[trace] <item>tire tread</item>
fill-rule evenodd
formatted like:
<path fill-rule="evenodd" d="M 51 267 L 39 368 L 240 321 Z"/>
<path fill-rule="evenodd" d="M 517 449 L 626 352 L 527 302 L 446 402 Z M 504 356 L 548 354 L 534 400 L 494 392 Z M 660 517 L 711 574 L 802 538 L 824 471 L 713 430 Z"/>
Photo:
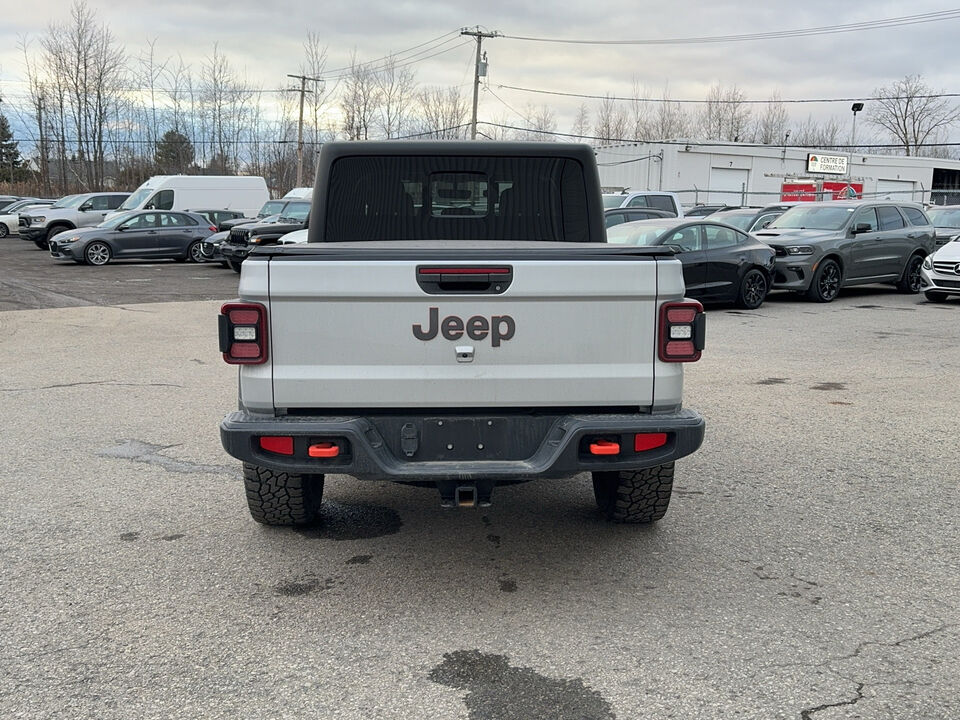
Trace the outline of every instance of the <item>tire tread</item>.
<path fill-rule="evenodd" d="M 274 471 L 244 462 L 243 469 L 245 492 L 250 513 L 254 520 L 264 525 L 279 526 L 301 525 L 312 522 L 318 514 L 322 499 L 324 480 L 323 474 L 305 475 Z"/>
<path fill-rule="evenodd" d="M 659 520 L 666 514 L 671 497 L 675 466 L 673 462 L 634 471 L 608 472 L 593 472 L 593 482 L 597 504 L 609 520 L 619 523 L 634 524 L 650 523 Z"/>

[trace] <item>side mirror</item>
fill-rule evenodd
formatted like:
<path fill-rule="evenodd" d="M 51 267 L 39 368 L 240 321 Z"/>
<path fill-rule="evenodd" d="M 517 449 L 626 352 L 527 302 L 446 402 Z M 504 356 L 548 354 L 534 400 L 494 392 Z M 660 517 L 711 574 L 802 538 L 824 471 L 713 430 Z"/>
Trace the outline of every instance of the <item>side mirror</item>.
<path fill-rule="evenodd" d="M 129 228 L 125 225 L 121 225 L 117 227 L 116 230 L 122 232 L 126 231 Z"/>
<path fill-rule="evenodd" d="M 771 224 L 772 220 L 767 220 L 762 223 L 761 224 L 758 229 L 764 229 L 768 227 Z"/>
<path fill-rule="evenodd" d="M 668 244 L 664 246 L 668 248 L 675 253 L 679 254 L 686 251 L 682 246 L 674 244 Z"/>
<path fill-rule="evenodd" d="M 872 226 L 868 223 L 859 223 L 854 226 L 853 230 L 853 234 L 858 234 L 865 233 L 873 231 Z"/>
<path fill-rule="evenodd" d="M 91 210 L 93 206 L 92 202 L 87 202 L 82 204 L 78 209 L 79 211 L 84 212 Z"/>

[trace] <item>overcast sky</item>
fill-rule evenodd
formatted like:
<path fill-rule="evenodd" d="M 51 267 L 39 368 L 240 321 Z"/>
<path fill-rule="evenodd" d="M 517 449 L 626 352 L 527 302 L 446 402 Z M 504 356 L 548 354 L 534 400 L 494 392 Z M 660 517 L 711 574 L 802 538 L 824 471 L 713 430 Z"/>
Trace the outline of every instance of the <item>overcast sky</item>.
<path fill-rule="evenodd" d="M 346 65 L 354 48 L 361 59 L 374 59 L 392 51 L 401 51 L 464 26 L 480 25 L 509 35 L 614 40 L 727 35 L 850 23 L 952 9 L 933 1 L 848 3 L 831 0 L 806 0 L 802 2 L 709 3 L 678 0 L 671 2 L 560 2 L 540 4 L 493 0 L 477 3 L 430 2 L 409 0 L 297 3 L 286 1 L 134 0 L 111 2 L 89 1 L 133 57 L 153 38 L 160 58 L 179 55 L 198 68 L 216 41 L 234 66 L 256 84 L 273 89 L 287 84 L 286 73 L 296 72 L 302 57 L 302 43 L 308 31 L 318 32 L 328 47 L 329 68 Z M 522 112 L 528 103 L 551 105 L 558 112 L 558 130 L 568 131 L 579 100 L 545 97 L 499 88 L 501 84 L 577 93 L 630 95 L 634 76 L 658 95 L 666 83 L 673 98 L 702 98 L 713 83 L 736 84 L 752 99 L 764 99 L 778 91 L 783 98 L 862 96 L 905 75 L 920 73 L 934 89 L 960 90 L 960 65 L 954 61 L 960 19 L 854 33 L 732 43 L 664 46 L 559 45 L 500 38 L 483 42 L 490 59 L 489 86 L 506 104 Z M 13 102 L 23 91 L 23 61 L 17 47 L 20 37 L 39 38 L 49 23 L 68 20 L 68 0 L 32 0 L 26 5 L 6 0 L 0 39 L 0 93 Z M 473 45 L 458 47 L 459 39 L 443 47 L 453 50 L 412 65 L 421 84 L 463 85 L 467 93 L 472 79 Z M 481 96 L 480 120 L 519 120 L 516 113 L 487 92 Z M 848 119 L 849 104 L 788 107 L 795 123 L 811 112 L 820 117 L 833 113 Z"/>

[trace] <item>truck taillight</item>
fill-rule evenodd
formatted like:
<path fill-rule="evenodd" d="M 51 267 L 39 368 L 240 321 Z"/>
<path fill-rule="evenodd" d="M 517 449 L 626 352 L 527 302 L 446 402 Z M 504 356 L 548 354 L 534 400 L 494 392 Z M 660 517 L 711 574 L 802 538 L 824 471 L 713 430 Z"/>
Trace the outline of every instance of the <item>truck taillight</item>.
<path fill-rule="evenodd" d="M 699 360 L 705 344 L 705 316 L 702 305 L 695 301 L 664 303 L 660 309 L 660 316 L 658 336 L 658 356 L 662 362 L 691 362 Z"/>
<path fill-rule="evenodd" d="M 268 345 L 266 315 L 266 307 L 258 303 L 226 303 L 221 308 L 219 319 L 219 345 L 225 362 L 229 364 L 262 364 L 266 362 Z"/>

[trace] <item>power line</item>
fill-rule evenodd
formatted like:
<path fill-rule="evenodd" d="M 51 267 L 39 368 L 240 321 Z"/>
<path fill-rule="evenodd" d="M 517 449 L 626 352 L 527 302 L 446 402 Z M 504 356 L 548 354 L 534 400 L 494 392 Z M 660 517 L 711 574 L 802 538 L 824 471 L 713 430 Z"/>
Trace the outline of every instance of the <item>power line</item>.
<path fill-rule="evenodd" d="M 547 38 L 523 36 L 502 35 L 506 39 L 535 42 L 570 44 L 609 45 L 672 45 L 722 43 L 774 39 L 844 33 L 905 26 L 960 18 L 960 8 L 948 10 L 831 26 L 824 26 L 734 35 L 624 40 Z"/>
<path fill-rule="evenodd" d="M 889 100 L 926 99 L 953 98 L 960 97 L 960 93 L 944 93 L 902 96 L 865 96 L 838 98 L 786 99 L 773 98 L 764 100 L 684 99 L 624 97 L 620 96 L 588 94 L 545 90 L 500 84 L 496 87 L 527 93 L 579 98 L 628 102 L 658 103 L 699 104 L 773 104 L 778 103 L 793 104 L 836 103 Z"/>
<path fill-rule="evenodd" d="M 411 47 L 404 50 L 395 52 L 377 59 L 360 63 L 360 66 L 370 65 L 401 56 L 416 49 L 429 45 L 449 36 L 459 36 L 460 29 L 450 31 L 430 40 Z M 353 66 L 343 66 L 343 67 L 324 70 L 321 75 L 329 74 L 351 70 Z"/>

